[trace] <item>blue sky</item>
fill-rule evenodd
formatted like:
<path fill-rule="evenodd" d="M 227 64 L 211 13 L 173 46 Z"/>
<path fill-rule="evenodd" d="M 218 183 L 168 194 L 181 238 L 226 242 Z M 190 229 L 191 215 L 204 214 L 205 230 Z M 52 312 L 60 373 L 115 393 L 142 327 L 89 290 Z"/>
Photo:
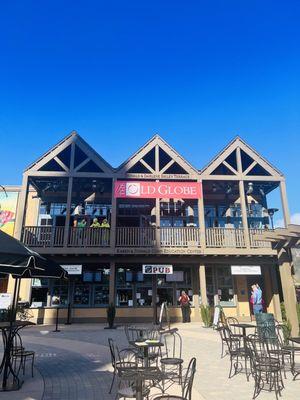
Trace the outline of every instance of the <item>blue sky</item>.
<path fill-rule="evenodd" d="M 300 52 L 300 1 L 294 1 L 259 0 L 245 1 L 119 1 L 41 1 L 26 1 L 2 2 L 0 17 L 0 132 L 2 147 L 0 167 L 0 184 L 19 184 L 23 168 L 75 128 L 112 166 L 117 166 L 155 133 L 159 133 L 196 167 L 201 168 L 236 135 L 241 136 L 286 174 L 290 207 L 293 214 L 300 212 L 299 156 L 300 112 Z"/>

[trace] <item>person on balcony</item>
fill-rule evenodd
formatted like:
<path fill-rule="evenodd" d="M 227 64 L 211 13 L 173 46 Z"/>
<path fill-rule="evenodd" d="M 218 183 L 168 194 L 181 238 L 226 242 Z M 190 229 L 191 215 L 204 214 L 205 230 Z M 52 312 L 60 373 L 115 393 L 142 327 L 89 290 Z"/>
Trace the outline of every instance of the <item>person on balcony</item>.
<path fill-rule="evenodd" d="M 102 222 L 100 227 L 104 229 L 103 234 L 103 245 L 105 246 L 109 244 L 109 230 L 110 226 L 108 220 L 106 219 L 105 218 Z"/>
<path fill-rule="evenodd" d="M 190 311 L 191 313 L 190 306 L 190 301 L 189 297 L 184 290 L 183 292 L 182 290 L 181 295 L 178 300 L 180 304 L 182 312 L 183 323 L 186 323 L 190 322 Z"/>
<path fill-rule="evenodd" d="M 94 217 L 93 222 L 90 227 L 93 228 L 100 228 L 101 226 L 101 225 L 96 217 L 95 219 Z"/>

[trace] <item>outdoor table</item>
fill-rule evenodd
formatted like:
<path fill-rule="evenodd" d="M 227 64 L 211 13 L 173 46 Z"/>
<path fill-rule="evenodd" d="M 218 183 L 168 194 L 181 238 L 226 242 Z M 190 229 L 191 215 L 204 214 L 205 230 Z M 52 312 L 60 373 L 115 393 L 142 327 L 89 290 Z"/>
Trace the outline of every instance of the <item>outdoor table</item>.
<path fill-rule="evenodd" d="M 162 380 L 164 375 L 161 370 L 157 367 L 139 367 L 139 368 L 129 371 L 124 370 L 122 374 L 122 379 L 127 380 L 134 380 L 136 383 L 136 400 L 143 400 L 143 381 L 147 380 L 156 381 L 160 381 Z"/>
<path fill-rule="evenodd" d="M 246 337 L 247 337 L 246 333 L 246 329 L 253 328 L 255 328 L 255 325 L 250 324 L 246 323 L 233 323 L 235 324 L 231 324 L 231 326 L 239 328 L 241 328 L 243 333 L 242 333 L 244 344 L 244 348 L 246 348 Z"/>
<path fill-rule="evenodd" d="M 157 347 L 161 347 L 165 345 L 164 344 L 158 340 L 154 340 L 148 339 L 149 340 L 142 341 L 138 341 L 130 342 L 131 346 L 132 345 L 138 349 L 142 349 L 143 351 L 143 363 L 145 368 L 149 368 L 150 367 L 149 358 L 149 348 Z"/>
<path fill-rule="evenodd" d="M 14 338 L 18 331 L 27 326 L 36 325 L 32 322 L 28 321 L 21 321 L 17 320 L 11 324 L 11 322 L 0 322 L 0 329 L 2 333 L 3 343 L 3 352 L 4 352 L 2 361 L 0 367 L 0 376 L 3 372 L 2 386 L 0 389 L 0 391 L 10 390 L 7 387 L 7 382 L 8 374 L 11 373 L 13 377 L 14 384 L 12 389 L 19 389 L 23 382 L 20 381 L 16 373 L 13 368 L 11 360 L 11 352 L 13 345 Z"/>
<path fill-rule="evenodd" d="M 296 368 L 295 367 L 295 358 L 293 353 L 293 358 L 292 369 L 291 367 L 292 371 L 293 375 L 294 375 L 293 379 L 294 381 L 299 374 L 300 376 L 300 366 Z M 299 344 L 300 344 L 300 337 L 290 337 L 288 340 L 294 343 Z"/>

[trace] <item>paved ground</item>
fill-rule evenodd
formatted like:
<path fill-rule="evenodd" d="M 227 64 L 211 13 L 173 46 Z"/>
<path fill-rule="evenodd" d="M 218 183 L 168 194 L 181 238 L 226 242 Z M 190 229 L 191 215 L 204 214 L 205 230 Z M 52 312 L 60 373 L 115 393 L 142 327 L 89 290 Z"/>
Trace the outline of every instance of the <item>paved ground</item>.
<path fill-rule="evenodd" d="M 107 344 L 108 337 L 113 337 L 121 346 L 126 346 L 126 339 L 123 329 L 113 330 L 105 330 L 102 324 L 88 324 L 82 325 L 76 324 L 69 326 L 62 325 L 59 333 L 52 332 L 53 327 L 47 326 L 41 326 L 24 329 L 23 337 L 26 347 L 35 350 L 37 355 L 35 377 L 25 376 L 25 383 L 20 392 L 6 393 L 1 393 L 0 400 L 106 400 L 114 399 L 115 395 L 108 395 L 109 386 L 112 377 L 109 352 Z M 186 364 L 193 355 L 197 358 L 197 371 L 194 384 L 193 400 L 212 400 L 216 399 L 225 400 L 252 400 L 253 381 L 247 382 L 245 376 L 241 374 L 228 380 L 229 363 L 227 358 L 220 359 L 220 346 L 218 334 L 214 330 L 202 328 L 201 324 L 177 324 L 183 339 L 183 347 Z M 286 387 L 283 392 L 282 400 L 295 400 L 299 398 L 300 388 L 300 376 L 298 381 L 292 382 L 290 372 L 285 383 Z M 262 400 L 275 399 L 274 393 L 263 393 L 257 398 Z"/>

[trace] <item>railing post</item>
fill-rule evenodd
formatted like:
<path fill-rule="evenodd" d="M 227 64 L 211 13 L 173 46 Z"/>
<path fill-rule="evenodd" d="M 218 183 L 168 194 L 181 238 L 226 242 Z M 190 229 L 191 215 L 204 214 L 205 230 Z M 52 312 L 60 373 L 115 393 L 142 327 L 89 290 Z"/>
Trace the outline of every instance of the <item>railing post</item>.
<path fill-rule="evenodd" d="M 110 235 L 110 247 L 112 251 L 113 251 L 117 244 L 116 220 L 117 208 L 117 200 L 114 194 L 114 189 L 116 180 L 114 177 L 112 181 L 112 186 L 111 211 L 110 231 L 109 233 Z"/>
<path fill-rule="evenodd" d="M 201 180 L 198 180 L 199 183 L 201 183 L 201 188 L 202 188 L 201 192 L 201 196 L 198 200 L 198 221 L 200 232 L 200 246 L 203 250 L 206 246 L 206 235 L 205 222 L 204 203 L 204 199 L 203 184 Z"/>
<path fill-rule="evenodd" d="M 73 177 L 69 177 L 68 188 L 67 197 L 66 216 L 64 233 L 64 237 L 63 246 L 66 247 L 67 247 L 69 242 L 70 222 L 71 209 L 72 201 L 72 193 L 73 181 Z"/>

